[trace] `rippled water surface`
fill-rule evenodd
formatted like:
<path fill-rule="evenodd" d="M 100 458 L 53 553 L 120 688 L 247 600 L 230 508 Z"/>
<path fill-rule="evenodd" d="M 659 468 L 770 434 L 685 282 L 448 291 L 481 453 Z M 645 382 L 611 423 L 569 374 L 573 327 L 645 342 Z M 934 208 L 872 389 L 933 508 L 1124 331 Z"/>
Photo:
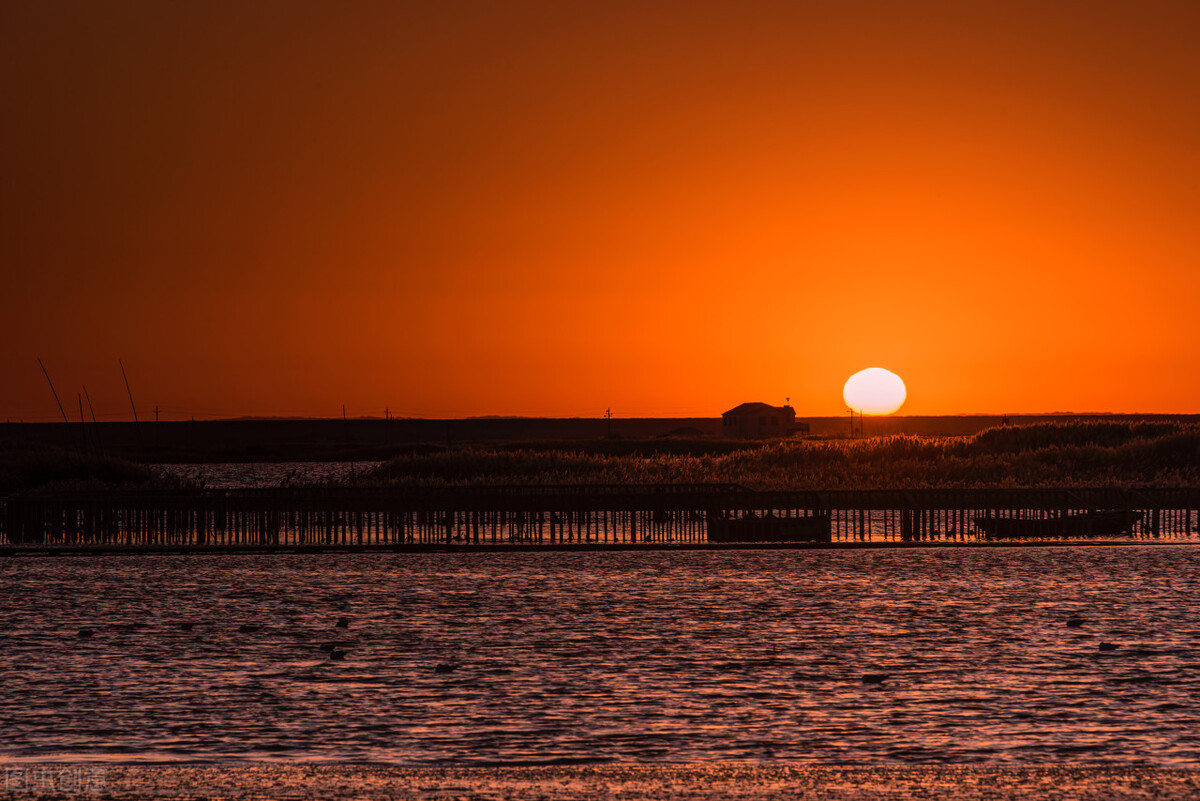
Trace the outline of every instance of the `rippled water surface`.
<path fill-rule="evenodd" d="M 365 760 L 406 764 L 465 764 L 597 761 L 779 761 L 869 764 L 947 762 L 1200 765 L 1200 548 L 1188 545 L 1116 547 L 957 548 L 920 550 L 15 557 L 0 562 L 0 756 L 11 758 Z M 346 655 L 333 660 L 319 646 L 334 641 Z M 889 674 L 881 683 L 863 683 L 864 674 Z M 1078 629 L 1064 624 L 1072 614 L 1084 618 Z"/>

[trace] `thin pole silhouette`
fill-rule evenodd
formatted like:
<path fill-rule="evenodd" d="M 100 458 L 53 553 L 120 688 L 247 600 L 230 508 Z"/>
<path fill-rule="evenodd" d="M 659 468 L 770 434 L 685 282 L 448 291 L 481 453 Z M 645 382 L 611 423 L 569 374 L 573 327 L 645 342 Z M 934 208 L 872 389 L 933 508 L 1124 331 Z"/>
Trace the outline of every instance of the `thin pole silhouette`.
<path fill-rule="evenodd" d="M 86 425 L 86 420 L 83 407 L 83 398 L 81 393 L 77 393 L 77 398 L 80 417 L 80 436 L 82 447 L 86 450 L 90 450 L 90 446 L 88 440 L 88 431 Z"/>
<path fill-rule="evenodd" d="M 94 408 L 85 384 L 83 386 L 83 395 L 87 402 L 88 409 L 93 423 L 92 436 L 97 452 L 103 454 L 103 446 L 102 448 L 100 433 L 97 426 L 97 420 L 94 412 Z"/>
<path fill-rule="evenodd" d="M 83 392 L 84 396 L 87 401 L 88 408 L 94 425 L 97 422 L 90 396 L 86 388 L 86 385 L 83 385 Z"/>
<path fill-rule="evenodd" d="M 63 417 L 65 423 L 69 424 L 69 420 L 62 404 L 42 360 L 38 357 L 37 361 L 51 389 L 53 395 Z"/>
<path fill-rule="evenodd" d="M 119 363 L 128 394 L 131 404 L 131 408 L 133 412 L 134 420 L 135 424 L 139 423 L 134 402 L 130 386 L 123 363 L 119 358 Z"/>

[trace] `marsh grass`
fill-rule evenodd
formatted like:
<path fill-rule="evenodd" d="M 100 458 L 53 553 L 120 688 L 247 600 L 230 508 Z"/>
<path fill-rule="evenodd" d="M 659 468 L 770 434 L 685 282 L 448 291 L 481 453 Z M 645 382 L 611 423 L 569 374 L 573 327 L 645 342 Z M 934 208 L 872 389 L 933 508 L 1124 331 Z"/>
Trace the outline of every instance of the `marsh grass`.
<path fill-rule="evenodd" d="M 671 443 L 667 448 L 655 442 L 536 444 L 504 448 L 471 447 L 404 456 L 388 461 L 363 478 L 366 482 L 414 485 L 575 484 L 627 483 L 632 484 L 713 482 L 739 484 L 752 489 L 920 488 L 929 487 L 1179 486 L 1200 484 L 1200 425 L 1180 423 L 1106 422 L 1050 423 L 992 428 L 968 437 L 889 436 L 855 440 L 801 440 L 766 443 L 736 443 L 715 440 Z"/>

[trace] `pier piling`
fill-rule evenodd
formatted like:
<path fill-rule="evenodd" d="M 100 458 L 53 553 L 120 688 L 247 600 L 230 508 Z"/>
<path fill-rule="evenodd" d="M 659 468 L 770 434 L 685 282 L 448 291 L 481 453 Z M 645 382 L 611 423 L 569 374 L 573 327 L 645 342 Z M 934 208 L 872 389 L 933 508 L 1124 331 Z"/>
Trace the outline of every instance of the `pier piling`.
<path fill-rule="evenodd" d="M 983 537 L 978 521 L 1024 521 L 1031 530 L 1055 531 L 1055 526 L 1074 521 L 1073 536 L 1087 536 L 1098 512 L 1117 509 L 1132 521 L 1126 536 L 1149 538 L 1191 536 L 1200 528 L 1200 488 L 1125 491 L 1119 488 L 931 490 L 750 491 L 735 485 L 698 485 L 486 487 L 132 491 L 17 495 L 0 500 L 0 544 L 215 547 L 424 545 L 466 547 L 474 545 L 705 544 L 715 521 L 761 519 L 766 529 L 797 529 L 796 520 L 813 520 L 835 542 L 881 542 L 970 541 Z"/>

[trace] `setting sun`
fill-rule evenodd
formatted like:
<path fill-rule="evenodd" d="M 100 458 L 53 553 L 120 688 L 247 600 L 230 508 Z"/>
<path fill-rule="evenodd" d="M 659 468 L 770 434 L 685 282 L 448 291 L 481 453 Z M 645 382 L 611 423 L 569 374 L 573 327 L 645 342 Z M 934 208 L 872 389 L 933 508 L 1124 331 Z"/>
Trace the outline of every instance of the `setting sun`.
<path fill-rule="evenodd" d="M 849 408 L 866 414 L 881 415 L 896 412 L 904 403 L 907 396 L 906 388 L 899 376 L 883 368 L 873 367 L 861 371 L 851 376 L 844 386 L 843 397 Z"/>

